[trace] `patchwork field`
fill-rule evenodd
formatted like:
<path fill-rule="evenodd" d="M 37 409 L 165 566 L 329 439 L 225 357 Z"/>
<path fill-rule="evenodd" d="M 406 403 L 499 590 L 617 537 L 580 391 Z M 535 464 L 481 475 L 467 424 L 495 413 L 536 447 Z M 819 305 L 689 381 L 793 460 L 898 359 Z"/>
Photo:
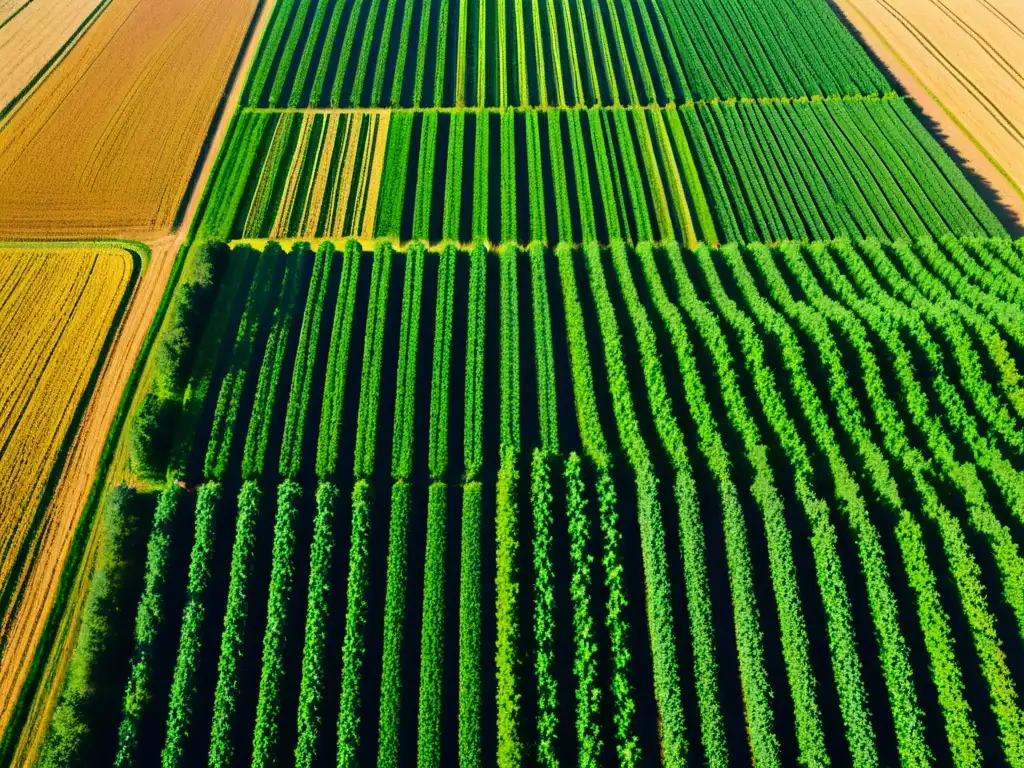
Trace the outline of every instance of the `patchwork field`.
<path fill-rule="evenodd" d="M 742 3 L 735 0 L 635 3 L 628 0 L 537 0 L 528 4 L 494 0 L 355 0 L 323 2 L 282 2 L 277 5 L 243 101 L 246 106 L 313 107 L 384 106 L 405 107 L 469 105 L 478 107 L 666 104 L 697 99 L 884 93 L 891 87 L 824 3 L 796 6 L 783 0 Z M 742 37 L 744 46 L 729 44 Z"/>
<path fill-rule="evenodd" d="M 949 233 L 998 234 L 1003 227 L 900 98 L 888 99 L 718 103 L 627 111 L 618 109 L 497 111 L 242 111 L 236 119 L 200 230 L 206 236 L 228 239 L 355 237 L 463 243 L 576 243 L 683 239 L 688 242 L 808 240 L 848 235 L 891 238 Z"/>
<path fill-rule="evenodd" d="M 1001 220 L 825 0 L 424 0 L 280 0 L 272 6 L 220 148 L 120 441 L 102 515 L 139 538 L 94 532 L 84 562 L 97 565 L 80 618 L 59 625 L 69 661 L 30 673 L 53 687 L 17 716 L 39 730 L 50 721 L 40 764 L 383 766 L 802 765 L 1024 767 L 1024 493 L 1024 242 L 1009 239 Z M 61 498 L 72 506 L 89 487 L 79 482 Z"/>
<path fill-rule="evenodd" d="M 175 223 L 220 100 L 257 6 L 256 0 L 159 2 L 155 0 L 114 0 L 60 63 L 14 113 L 0 123 L 0 233 L 0 238 L 96 236 L 144 239 L 165 236 Z"/>
<path fill-rule="evenodd" d="M 1014 0 L 838 0 L 838 5 L 848 13 L 851 21 L 863 30 L 879 56 L 910 76 L 906 86 L 918 97 L 926 113 L 948 128 L 951 141 L 995 188 L 1004 202 L 1024 221 L 1024 35 L 1024 21 Z M 979 150 L 983 157 L 973 161 Z"/>

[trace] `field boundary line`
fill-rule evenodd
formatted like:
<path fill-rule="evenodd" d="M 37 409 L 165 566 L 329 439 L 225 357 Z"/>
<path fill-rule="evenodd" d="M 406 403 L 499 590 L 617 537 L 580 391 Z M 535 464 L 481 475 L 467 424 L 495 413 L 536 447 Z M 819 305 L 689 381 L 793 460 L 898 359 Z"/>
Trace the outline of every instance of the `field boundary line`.
<path fill-rule="evenodd" d="M 860 23 L 871 32 L 894 60 L 898 62 L 917 85 L 960 131 L 969 142 L 974 146 L 1016 193 L 1020 199 L 1024 201 L 1024 190 L 956 115 L 924 81 L 918 73 L 895 47 L 886 35 L 850 0 L 829 0 L 830 5 L 834 6 L 840 13 L 849 16 L 856 16 Z M 914 101 L 913 96 L 901 96 L 906 101 Z M 981 176 L 982 170 L 976 171 Z M 919 105 L 922 110 L 925 105 Z"/>
<path fill-rule="evenodd" d="M 0 130 L 7 123 L 9 118 L 18 110 L 36 88 L 52 71 L 88 31 L 99 16 L 109 7 L 113 0 L 101 0 L 98 4 L 72 33 L 53 55 L 28 82 L 22 90 L 11 99 L 7 104 L 0 108 Z M 33 0 L 28 0 L 15 14 L 0 24 L 0 28 L 4 27 L 26 8 Z"/>
<path fill-rule="evenodd" d="M 366 115 L 373 115 L 385 113 L 441 113 L 445 114 L 464 113 L 493 113 L 564 112 L 596 110 L 611 111 L 666 111 L 674 109 L 691 109 L 716 105 L 732 106 L 738 104 L 783 104 L 844 101 L 849 102 L 904 101 L 910 98 L 894 91 L 884 93 L 845 95 L 785 97 L 737 97 L 680 101 L 663 104 L 637 104 L 552 105 L 502 106 L 390 107 L 242 107 L 237 111 L 241 114 L 292 114 L 296 113 Z"/>

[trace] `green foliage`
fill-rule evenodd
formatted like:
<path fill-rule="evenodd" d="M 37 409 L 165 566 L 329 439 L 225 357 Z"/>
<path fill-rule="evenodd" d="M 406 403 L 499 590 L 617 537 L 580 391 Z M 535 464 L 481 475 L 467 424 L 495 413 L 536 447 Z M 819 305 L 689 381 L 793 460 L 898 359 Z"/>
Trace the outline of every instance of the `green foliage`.
<path fill-rule="evenodd" d="M 177 288 L 172 306 L 159 342 L 153 352 L 156 380 L 155 389 L 166 397 L 181 398 L 191 369 L 196 346 L 209 318 L 229 254 L 228 246 L 224 242 L 206 241 L 192 250 L 184 278 Z"/>
<path fill-rule="evenodd" d="M 392 256 L 391 246 L 383 242 L 374 253 L 370 287 L 370 297 L 365 329 L 365 342 L 361 373 L 359 403 L 357 418 L 354 474 L 358 477 L 368 477 L 373 474 L 379 409 L 379 394 L 384 352 L 384 331 L 386 326 Z"/>
<path fill-rule="evenodd" d="M 288 259 L 284 282 L 272 315 L 269 332 L 257 380 L 255 398 L 252 405 L 242 458 L 242 476 L 247 479 L 255 479 L 262 475 L 270 436 L 271 423 L 283 366 L 288 348 L 288 342 L 299 292 L 299 278 L 302 267 L 300 256 L 308 254 L 308 247 L 299 246 Z"/>
<path fill-rule="evenodd" d="M 232 737 L 238 703 L 237 694 L 240 683 L 240 668 L 245 663 L 242 657 L 249 605 L 249 588 L 253 565 L 257 519 L 260 511 L 261 493 L 255 481 L 246 481 L 239 492 L 235 537 L 232 552 L 230 578 L 218 666 L 218 674 L 214 697 L 209 756 L 209 764 L 213 766 L 227 766 L 232 764 L 235 744 Z"/>
<path fill-rule="evenodd" d="M 672 762 L 680 764 L 684 761 L 687 748 L 684 726 L 674 624 L 664 530 L 655 474 L 649 452 L 637 421 L 621 346 L 619 331 L 609 300 L 601 301 L 603 277 L 600 271 L 599 251 L 594 245 L 585 248 L 592 292 L 598 295 L 598 314 L 608 381 L 616 423 L 624 452 L 635 474 L 637 491 L 637 514 L 644 565 L 648 625 L 653 657 L 655 695 L 659 709 L 662 743 Z M 771 696 L 763 671 L 758 669 L 761 648 L 754 646 L 754 638 L 743 637 L 742 633 L 756 631 L 757 619 L 753 606 L 745 606 L 746 621 L 739 619 L 737 632 L 742 654 L 749 652 L 743 680 L 751 686 L 744 691 L 749 704 L 756 712 L 749 720 L 754 752 L 760 762 L 766 764 L 777 762 L 777 749 L 770 709 L 766 700 Z M 726 551 L 730 559 L 741 557 L 741 553 Z M 692 497 L 679 505 L 696 503 Z M 752 601 L 752 593 L 745 596 Z"/>
<path fill-rule="evenodd" d="M 326 628 L 330 613 L 332 587 L 330 576 L 332 558 L 335 544 L 334 519 L 340 497 L 337 488 L 329 482 L 320 482 L 316 494 L 316 513 L 310 557 L 310 569 L 298 710 L 297 741 L 294 754 L 296 767 L 311 768 L 319 752 L 324 702 L 324 668 L 327 661 Z"/>
<path fill-rule="evenodd" d="M 470 254 L 468 298 L 467 303 L 467 324 L 464 423 L 464 450 L 465 478 L 469 481 L 475 479 L 482 466 L 483 458 L 483 413 L 485 378 L 486 303 L 486 273 L 489 256 L 485 246 L 477 246 Z"/>
<path fill-rule="evenodd" d="M 335 248 L 330 242 L 325 242 L 318 248 L 305 306 L 290 387 L 279 463 L 280 475 L 294 480 L 301 469 L 302 451 L 310 408 L 310 400 L 321 330 L 324 320 L 324 310 L 327 288 L 335 259 Z"/>
<path fill-rule="evenodd" d="M 384 619 L 380 714 L 379 719 L 378 766 L 399 766 L 399 716 L 401 701 L 402 675 L 401 659 L 405 620 L 406 602 L 408 537 L 407 528 L 411 505 L 411 489 L 408 483 L 399 480 L 392 487 L 391 497 Z"/>
<path fill-rule="evenodd" d="M 352 529 L 348 566 L 345 626 L 342 654 L 342 675 L 340 704 L 337 729 L 338 739 L 337 763 L 341 767 L 358 765 L 360 736 L 361 708 L 360 682 L 362 677 L 362 666 L 366 651 L 365 636 L 369 574 L 369 542 L 372 500 L 372 491 L 368 481 L 359 479 L 352 490 Z"/>
<path fill-rule="evenodd" d="M 569 455 L 564 465 L 565 501 L 568 524 L 571 570 L 570 591 L 573 607 L 574 648 L 573 671 L 576 681 L 576 728 L 579 764 L 581 768 L 596 768 L 599 764 L 602 747 L 600 732 L 600 713 L 602 688 L 598 675 L 598 643 L 596 638 L 591 604 L 593 557 L 590 553 L 591 523 L 588 511 L 580 456 L 574 452 Z"/>
<path fill-rule="evenodd" d="M 489 163 L 490 154 L 489 149 L 490 132 L 489 127 L 489 112 L 477 112 L 474 117 L 475 125 L 473 176 L 473 199 L 471 232 L 474 243 L 486 243 L 490 241 L 488 215 Z"/>
<path fill-rule="evenodd" d="M 407 176 L 412 142 L 413 121 L 415 116 L 413 112 L 399 112 L 392 117 L 389 124 L 383 172 L 381 178 L 381 189 L 375 223 L 375 236 L 400 238 L 406 191 Z"/>
<path fill-rule="evenodd" d="M 428 467 L 432 480 L 442 480 L 447 473 L 449 444 L 448 445 L 452 333 L 458 255 L 453 246 L 447 246 L 439 257 L 438 266 L 437 297 L 435 309 L 434 336 L 430 390 L 430 410 Z"/>
<path fill-rule="evenodd" d="M 412 230 L 412 239 L 426 242 L 430 239 L 431 219 L 433 200 L 434 176 L 437 154 L 438 112 L 425 112 L 422 117 L 416 187 L 414 202 Z"/>
<path fill-rule="evenodd" d="M 213 562 L 216 527 L 215 517 L 220 501 L 221 487 L 216 481 L 201 486 L 197 497 L 195 515 L 195 536 L 188 573 L 187 600 L 184 608 L 177 655 L 169 698 L 165 740 L 160 758 L 163 768 L 181 766 L 188 739 L 192 731 L 196 689 L 195 685 L 207 617 L 207 596 Z"/>
<path fill-rule="evenodd" d="M 269 594 L 267 602 L 267 622 L 263 640 L 261 673 L 253 739 L 252 762 L 254 766 L 272 764 L 278 754 L 281 723 L 281 692 L 285 676 L 284 659 L 287 643 L 286 629 L 288 625 L 291 595 L 294 584 L 296 533 L 302 489 L 295 481 L 285 480 L 277 488 L 277 511 L 275 519 Z"/>
<path fill-rule="evenodd" d="M 499 333 L 500 367 L 499 371 L 500 405 L 500 445 L 517 453 L 520 449 L 520 369 L 518 273 L 518 249 L 513 246 L 506 246 L 499 253 L 500 288 Z"/>
<path fill-rule="evenodd" d="M 518 171 L 516 162 L 515 113 L 511 111 L 505 111 L 500 114 L 500 173 L 501 221 L 501 242 L 506 244 L 519 242 L 517 211 L 517 187 Z"/>
<path fill-rule="evenodd" d="M 132 466 L 143 476 L 158 477 L 166 466 L 174 435 L 175 420 L 180 411 L 180 405 L 177 401 L 164 399 L 154 392 L 150 392 L 144 397 L 135 414 L 129 436 L 129 449 Z"/>
<path fill-rule="evenodd" d="M 268 315 L 272 314 L 275 304 L 271 297 L 276 293 L 271 291 L 279 260 L 284 257 L 279 246 L 272 244 L 261 254 L 255 278 L 246 301 L 245 309 L 237 330 L 227 372 L 222 380 L 218 395 L 204 462 L 204 474 L 209 479 L 220 479 L 226 471 L 231 451 L 236 423 L 238 419 L 242 395 L 252 363 L 257 341 Z M 281 282 L 279 291 L 285 286 Z"/>
<path fill-rule="evenodd" d="M 118 705 L 116 699 L 122 692 L 102 678 L 111 665 L 122 661 L 115 656 L 126 647 L 131 649 L 133 638 L 126 632 L 120 634 L 121 624 L 130 618 L 122 608 L 134 585 L 132 577 L 142 576 L 142 553 L 131 551 L 142 527 L 140 497 L 134 489 L 122 484 L 109 489 L 99 524 L 98 561 L 90 582 L 82 617 L 58 703 L 55 707 L 38 764 L 47 768 L 88 765 L 95 754 L 101 729 L 96 716 L 106 714 L 108 704 Z M 168 522 L 163 516 L 155 521 L 166 529 Z"/>
<path fill-rule="evenodd" d="M 451 116 L 448 140 L 444 208 L 442 227 L 442 241 L 459 242 L 461 225 L 463 215 L 462 204 L 463 177 L 465 173 L 464 156 L 466 112 L 454 112 Z"/>
<path fill-rule="evenodd" d="M 443 694 L 445 619 L 445 563 L 447 515 L 447 484 L 434 482 L 429 486 L 427 513 L 427 537 L 424 576 L 420 663 L 420 684 L 419 688 L 417 764 L 420 768 L 437 767 L 441 765 L 441 713 Z"/>
<path fill-rule="evenodd" d="M 540 244 L 534 244 L 529 251 L 532 294 L 535 362 L 537 374 L 537 393 L 541 442 L 543 448 L 554 455 L 558 452 L 557 396 L 552 332 L 546 273 L 546 252 Z"/>
<path fill-rule="evenodd" d="M 533 524 L 533 628 L 535 651 L 534 669 L 537 681 L 537 720 L 538 740 L 536 745 L 538 765 L 558 766 L 556 743 L 558 727 L 556 680 L 554 676 L 554 629 L 556 611 L 554 589 L 555 576 L 552 558 L 553 541 L 551 529 L 553 522 L 552 506 L 554 502 L 551 485 L 551 458 L 538 449 L 533 452 L 531 463 L 530 490 Z"/>
<path fill-rule="evenodd" d="M 523 745 L 520 732 L 521 702 L 519 660 L 519 575 L 518 571 L 519 527 L 518 489 L 519 477 L 516 451 L 505 445 L 502 449 L 497 482 L 497 506 L 495 526 L 496 547 L 495 608 L 497 626 L 495 660 L 497 683 L 497 764 L 502 768 L 519 765 L 522 759 Z"/>
<path fill-rule="evenodd" d="M 396 385 L 396 393 L 392 448 L 392 477 L 396 480 L 408 480 L 413 470 L 413 445 L 415 416 L 417 355 L 422 303 L 422 291 L 425 254 L 422 245 L 416 244 L 406 253 L 399 339 L 399 352 Z M 369 475 L 372 471 L 372 460 L 368 465 L 364 464 L 357 470 Z M 385 309 L 381 307 L 379 320 L 382 334 Z"/>
<path fill-rule="evenodd" d="M 482 495 L 482 486 L 478 481 L 463 485 L 460 567 L 459 628 L 458 751 L 460 768 L 478 768 L 482 763 L 481 740 L 481 571 L 480 534 Z"/>
<path fill-rule="evenodd" d="M 333 319 L 322 401 L 316 460 L 316 474 L 322 481 L 331 478 L 336 470 L 342 430 L 346 383 L 355 309 L 355 304 L 362 250 L 358 243 L 350 241 L 345 248 Z"/>
<path fill-rule="evenodd" d="M 123 715 L 118 734 L 118 748 L 114 764 L 120 768 L 135 765 L 137 754 L 140 722 L 152 697 L 153 654 L 159 631 L 164 619 L 164 605 L 167 586 L 169 559 L 173 533 L 185 492 L 182 487 L 172 484 L 161 494 L 153 520 L 147 548 L 143 590 L 138 605 L 135 624 L 135 647 L 123 704 Z"/>

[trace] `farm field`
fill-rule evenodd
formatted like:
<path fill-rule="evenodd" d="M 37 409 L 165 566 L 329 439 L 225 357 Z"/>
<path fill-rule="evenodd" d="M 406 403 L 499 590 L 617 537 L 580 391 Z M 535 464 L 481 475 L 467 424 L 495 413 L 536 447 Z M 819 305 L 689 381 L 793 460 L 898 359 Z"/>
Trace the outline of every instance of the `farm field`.
<path fill-rule="evenodd" d="M 0 761 L 64 765 L 493 765 L 1024 766 L 1024 502 L 1023 247 L 974 180 L 826 0 L 282 0 L 264 5 L 182 0 L 189 7 L 120 13 L 150 62 L 142 76 L 125 67 L 107 88 L 119 111 L 161 96 L 128 84 L 189 82 L 168 96 L 211 149 L 192 181 L 159 162 L 133 178 L 150 215 L 122 218 L 117 232 L 174 233 L 110 364 L 69 457 L 110 467 L 105 491 L 81 470 L 55 484 L 54 506 L 80 525 L 54 528 L 38 549 L 52 564 L 72 555 L 77 568 L 42 572 L 29 586 L 0 670 L 11 681 Z M 100 176 L 135 133 L 90 135 L 88 189 L 31 194 L 8 216 L 0 189 L 0 234 L 93 209 L 84 229 L 111 227 L 119 201 L 137 187 Z M 11 119 L 41 121 L 19 136 L 0 123 L 0 168 L 40 165 L 43 148 L 27 138 L 56 124 L 34 100 L 44 87 L 82 98 L 57 76 L 121 1 L 113 4 Z M 213 133 L 189 89 L 214 88 L 206 55 L 228 59 L 228 39 L 245 32 L 255 30 Z M 168 153 L 196 163 L 177 116 L 167 124 L 141 123 Z"/>
<path fill-rule="evenodd" d="M 687 242 L 810 240 L 846 235 L 890 238 L 951 233 L 998 234 L 1003 227 L 900 98 L 887 99 L 720 103 L 638 110 L 611 109 L 522 111 L 242 111 L 236 119 L 200 230 L 204 235 L 228 239 L 386 237 L 396 242 L 515 243 L 576 243 L 683 239 Z"/>
<path fill-rule="evenodd" d="M 837 4 L 862 31 L 882 61 L 890 63 L 929 116 L 943 126 L 955 148 L 964 154 L 970 164 L 994 187 L 1000 199 L 1024 221 L 1024 67 L 1024 24 L 1017 4 L 1009 0 L 838 0 Z"/>
<path fill-rule="evenodd" d="M 0 301 L 3 341 L 0 345 L 0 365 L 5 373 L 4 395 L 0 404 L 0 469 L 8 482 L 0 506 L 0 517 L 5 521 L 0 540 L 0 582 L 7 585 L 17 562 L 54 462 L 91 381 L 137 267 L 128 251 L 111 248 L 42 249 L 0 248 Z"/>
<path fill-rule="evenodd" d="M 539 0 L 529 3 L 509 3 L 504 0 L 382 0 L 315 3 L 293 0 L 278 3 L 242 102 L 246 106 L 299 107 L 391 106 L 395 107 L 644 105 L 722 98 L 873 94 L 890 92 L 891 87 L 824 2 L 798 6 L 778 0 L 744 4 L 735 0 L 635 3 L 628 0 Z M 743 47 L 729 44 L 742 36 Z"/>
<path fill-rule="evenodd" d="M 148 239 L 164 237 L 174 225 L 210 126 L 258 4 L 255 0 L 160 2 L 153 0 L 113 0 L 71 50 L 13 113 L 0 122 L 0 175 L 5 181 L 0 190 L 0 236 L 6 239 L 56 237 L 120 237 Z"/>
<path fill-rule="evenodd" d="M 41 78 L 49 67 L 65 53 L 110 0 L 33 0 L 27 3 L 22 1 L 0 4 L 0 71 L 4 72 L 4 79 L 0 86 L 0 116 L 6 115 L 29 88 Z"/>
<path fill-rule="evenodd" d="M 139 257 L 123 248 L 103 245 L 65 247 L 42 245 L 0 248 L 0 322 L 4 326 L 0 354 L 5 380 L 0 416 L 0 469 L 7 479 L 0 509 L 4 525 L 0 540 L 0 602 L 0 651 L 5 661 L 0 681 L 6 703 L 16 686 L 11 678 L 17 668 L 9 651 L 20 638 L 18 627 L 22 606 L 40 597 L 32 587 L 39 560 L 45 560 L 45 542 L 53 530 L 76 522 L 74 514 L 68 519 L 48 503 L 56 481 L 55 464 L 67 464 L 69 444 L 83 418 L 85 407 L 99 377 L 106 352 L 115 337 L 140 269 Z"/>

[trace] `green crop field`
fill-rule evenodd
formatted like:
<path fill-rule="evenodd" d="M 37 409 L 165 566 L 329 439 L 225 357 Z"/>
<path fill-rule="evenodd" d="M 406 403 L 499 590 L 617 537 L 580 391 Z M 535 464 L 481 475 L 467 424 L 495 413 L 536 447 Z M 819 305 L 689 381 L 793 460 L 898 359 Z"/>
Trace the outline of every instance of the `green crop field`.
<path fill-rule="evenodd" d="M 212 175 L 128 438 L 133 470 L 155 490 L 144 566 L 127 612 L 135 618 L 129 653 L 101 685 L 115 689 L 120 711 L 73 743 L 118 766 L 486 766 L 1024 766 L 1024 294 L 1024 241 L 1013 241 L 978 190 L 824 0 L 277 0 Z M 67 745 L 70 716 L 56 723 L 50 743 Z"/>

